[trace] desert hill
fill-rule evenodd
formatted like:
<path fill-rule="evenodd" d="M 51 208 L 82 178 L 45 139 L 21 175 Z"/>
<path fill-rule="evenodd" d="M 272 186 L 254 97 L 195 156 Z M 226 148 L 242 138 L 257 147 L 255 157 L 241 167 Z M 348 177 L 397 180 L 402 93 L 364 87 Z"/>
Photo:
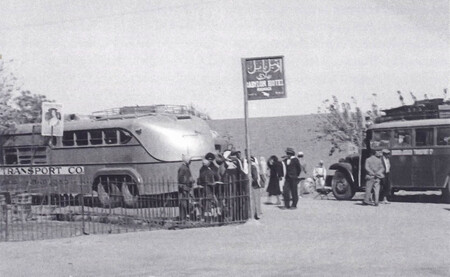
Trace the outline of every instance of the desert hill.
<path fill-rule="evenodd" d="M 249 118 L 250 147 L 253 155 L 257 157 L 264 156 L 266 159 L 272 155 L 283 156 L 286 147 L 293 147 L 296 152 L 300 151 L 304 152 L 307 165 L 308 174 L 312 174 L 312 168 L 317 164 L 319 160 L 323 160 L 326 167 L 335 162 L 341 157 L 345 156 L 347 153 L 336 153 L 330 157 L 329 152 L 331 146 L 328 141 L 321 140 L 317 140 L 315 131 L 319 120 L 318 115 L 310 115 L 286 116 L 277 117 Z M 241 150 L 245 148 L 245 124 L 244 119 L 224 119 L 222 120 L 210 120 L 209 123 L 212 129 L 217 131 L 223 135 L 229 136 L 233 144 L 236 148 Z"/>

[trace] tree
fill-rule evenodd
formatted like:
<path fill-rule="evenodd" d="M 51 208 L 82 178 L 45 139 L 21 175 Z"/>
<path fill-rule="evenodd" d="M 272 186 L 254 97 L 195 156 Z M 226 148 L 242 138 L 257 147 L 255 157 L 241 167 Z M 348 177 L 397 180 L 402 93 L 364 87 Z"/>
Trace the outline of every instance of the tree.
<path fill-rule="evenodd" d="M 53 102 L 48 100 L 45 95 L 33 94 L 29 91 L 22 90 L 17 84 L 17 79 L 7 66 L 13 61 L 5 62 L 0 59 L 0 129 L 7 128 L 15 124 L 36 123 L 41 121 L 41 108 L 42 102 Z"/>
<path fill-rule="evenodd" d="M 359 149 L 363 146 L 366 127 L 372 123 L 379 114 L 378 106 L 373 102 L 371 109 L 364 114 L 361 109 L 357 104 L 355 99 L 352 97 L 354 108 L 349 102 L 340 102 L 336 96 L 333 96 L 331 101 L 327 99 L 328 100 L 323 101 L 323 106 L 319 110 L 319 122 L 317 132 L 317 139 L 325 139 L 330 141 L 331 145 L 329 156 L 333 155 L 336 151 L 340 152 L 350 145 Z M 375 99 L 376 94 L 373 94 Z"/>

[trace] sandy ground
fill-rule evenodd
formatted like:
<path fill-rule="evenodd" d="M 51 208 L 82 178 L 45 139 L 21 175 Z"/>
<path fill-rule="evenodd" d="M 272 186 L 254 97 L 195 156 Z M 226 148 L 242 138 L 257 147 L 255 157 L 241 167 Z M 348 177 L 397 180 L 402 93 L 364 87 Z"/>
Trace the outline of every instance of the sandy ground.
<path fill-rule="evenodd" d="M 0 276 L 214 276 L 406 276 L 450 276 L 450 204 L 435 203 L 435 196 L 419 197 L 420 202 L 414 203 L 404 199 L 394 203 L 377 207 L 361 206 L 358 201 L 314 200 L 310 198 L 300 199 L 298 210 L 282 210 L 272 205 L 263 205 L 263 219 L 244 224 L 222 227 L 178 230 L 166 230 L 110 235 L 94 235 L 64 239 L 24 242 L 0 242 Z"/>

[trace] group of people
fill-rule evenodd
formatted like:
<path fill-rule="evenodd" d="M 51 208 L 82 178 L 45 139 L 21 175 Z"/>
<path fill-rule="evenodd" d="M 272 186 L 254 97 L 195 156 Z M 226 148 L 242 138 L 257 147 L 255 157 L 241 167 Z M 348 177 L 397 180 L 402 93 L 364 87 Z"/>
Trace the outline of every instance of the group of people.
<path fill-rule="evenodd" d="M 252 217 L 258 219 L 262 216 L 261 197 L 266 183 L 268 183 L 266 190 L 269 198 L 276 197 L 276 205 L 281 205 L 281 195 L 284 203 L 283 209 L 296 209 L 299 199 L 298 185 L 301 173 L 306 174 L 306 165 L 303 159 L 305 155 L 301 152 L 296 153 L 293 148 L 288 147 L 281 159 L 273 154 L 266 162 L 264 157 L 258 158 L 251 156 L 250 168 L 251 182 L 250 191 L 248 191 L 248 182 L 249 166 L 246 158 L 239 151 L 227 150 L 222 153 L 208 153 L 203 157 L 198 179 L 194 179 L 190 167 L 190 158 L 186 156 L 182 157 L 183 162 L 178 171 L 180 217 L 182 221 L 192 218 L 192 211 L 196 209 L 191 205 L 195 198 L 194 183 L 196 188 L 201 188 L 201 202 L 201 217 L 207 220 L 212 217 L 236 217 L 236 213 L 243 215 L 249 214 L 244 196 L 240 202 L 231 201 L 229 196 L 243 196 L 250 195 L 254 209 Z M 313 172 L 313 183 L 317 186 L 325 186 L 326 170 L 321 160 Z"/>
<path fill-rule="evenodd" d="M 304 161 L 304 156 L 303 152 L 298 152 L 297 157 L 293 148 L 288 147 L 285 152 L 287 154 L 279 159 L 277 156 L 273 155 L 269 158 L 267 165 L 269 169 L 269 182 L 267 187 L 268 199 L 269 204 L 272 196 L 276 197 L 276 201 L 275 205 L 281 205 L 280 196 L 283 195 L 284 207 L 286 209 L 296 209 L 299 199 L 299 195 L 302 195 L 302 191 L 298 191 L 299 186 L 298 185 L 301 179 L 301 174 L 307 174 L 306 165 Z M 317 167 L 314 168 L 313 173 L 313 182 L 315 187 L 325 187 L 326 170 L 323 161 L 320 161 Z"/>
<path fill-rule="evenodd" d="M 241 196 L 248 195 L 248 164 L 246 159 L 242 156 L 240 151 L 225 150 L 222 154 L 218 153 L 207 153 L 202 160 L 202 166 L 199 171 L 198 179 L 196 181 L 192 176 L 190 168 L 191 157 L 183 156 L 182 158 L 183 162 L 178 171 L 180 215 L 181 220 L 186 220 L 190 218 L 190 213 L 196 209 L 190 206 L 194 202 L 190 199 L 201 198 L 201 215 L 205 220 L 209 220 L 215 217 L 235 219 L 239 214 L 243 217 L 247 212 L 245 208 L 244 197 L 238 201 L 235 199 L 231 200 L 230 196 Z M 251 158 L 251 167 L 250 171 L 252 179 L 251 190 L 252 188 L 251 199 L 255 208 L 253 217 L 258 220 L 262 214 L 260 201 L 261 195 L 260 189 L 264 186 L 266 173 L 265 166 L 259 166 L 266 163 L 263 157 L 261 163 L 253 156 Z M 200 197 L 196 197 L 193 190 L 195 182 L 201 189 L 201 193 Z M 235 207 L 240 204 L 242 207 Z"/>
<path fill-rule="evenodd" d="M 366 181 L 365 196 L 363 201 L 363 205 L 371 205 L 378 206 L 379 203 L 388 204 L 390 203 L 388 199 L 390 197 L 391 189 L 389 178 L 390 166 L 390 162 L 389 158 L 390 152 L 387 148 L 382 150 L 375 150 L 372 155 L 365 161 Z"/>

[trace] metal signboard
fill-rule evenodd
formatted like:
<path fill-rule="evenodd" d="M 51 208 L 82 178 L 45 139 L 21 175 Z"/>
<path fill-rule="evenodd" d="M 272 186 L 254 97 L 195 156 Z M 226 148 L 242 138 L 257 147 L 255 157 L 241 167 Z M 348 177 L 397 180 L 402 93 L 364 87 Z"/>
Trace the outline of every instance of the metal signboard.
<path fill-rule="evenodd" d="M 41 127 L 42 133 L 41 131 L 42 136 L 63 136 L 64 123 L 63 116 L 62 104 L 47 102 L 43 102 L 42 105 L 42 122 Z"/>
<path fill-rule="evenodd" d="M 285 98 L 286 94 L 284 70 L 284 56 L 273 56 L 275 57 L 243 58 L 244 80 L 244 88 L 246 92 L 248 100 L 256 100 L 278 98 Z"/>

